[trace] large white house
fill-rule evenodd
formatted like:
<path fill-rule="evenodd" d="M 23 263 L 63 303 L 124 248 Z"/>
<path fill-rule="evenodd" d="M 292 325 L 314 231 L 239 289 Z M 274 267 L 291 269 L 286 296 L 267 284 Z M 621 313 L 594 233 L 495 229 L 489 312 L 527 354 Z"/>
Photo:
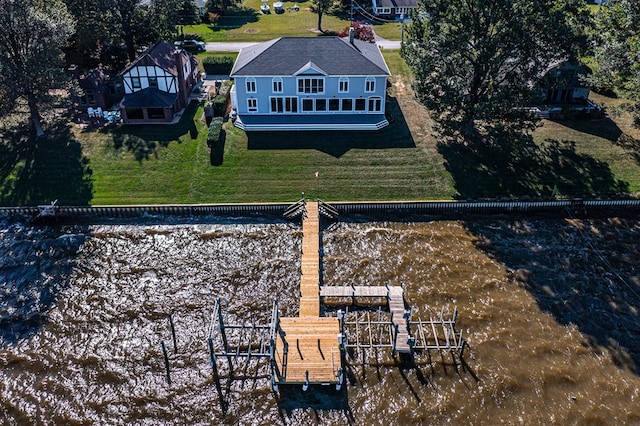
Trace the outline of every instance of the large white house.
<path fill-rule="evenodd" d="M 385 99 L 387 78 L 390 72 L 377 45 L 351 38 L 327 37 L 284 37 L 241 49 L 230 75 L 236 81 L 231 93 L 232 108 L 237 115 L 234 125 L 247 131 L 258 130 L 378 130 L 389 124 L 385 116 Z"/>
<path fill-rule="evenodd" d="M 160 40 L 150 47 L 118 74 L 124 89 L 124 96 L 120 102 L 121 117 L 125 123 L 146 122 L 171 122 L 176 114 L 187 106 L 189 95 L 195 83 L 199 80 L 198 63 L 197 59 L 187 52 L 176 48 L 173 44 Z"/>

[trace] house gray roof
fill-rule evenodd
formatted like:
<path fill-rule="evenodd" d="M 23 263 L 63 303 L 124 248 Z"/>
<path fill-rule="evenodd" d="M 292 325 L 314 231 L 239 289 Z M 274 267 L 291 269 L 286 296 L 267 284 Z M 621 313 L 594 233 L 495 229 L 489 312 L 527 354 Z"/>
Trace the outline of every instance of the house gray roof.
<path fill-rule="evenodd" d="M 231 72 L 231 76 L 280 76 L 293 75 L 309 63 L 322 70 L 328 75 L 391 75 L 377 44 L 355 40 L 353 44 L 349 43 L 348 38 L 330 37 L 283 37 L 256 45 L 241 50 Z"/>
<path fill-rule="evenodd" d="M 172 44 L 163 40 L 159 40 L 147 49 L 118 74 L 122 76 L 136 66 L 157 66 L 175 76 L 177 76 L 178 72 L 176 58 L 176 54 L 183 56 L 182 63 L 190 61 L 197 66 L 197 59 L 187 52 L 183 50 L 176 50 L 176 47 Z"/>
<path fill-rule="evenodd" d="M 390 8 L 412 8 L 417 6 L 417 0 L 376 0 L 377 8 L 383 8 L 387 7 Z"/>
<path fill-rule="evenodd" d="M 147 88 L 130 94 L 125 95 L 125 96 L 120 103 L 120 106 L 126 108 L 171 108 L 177 100 L 177 93 L 170 93 L 161 91 L 156 88 Z"/>

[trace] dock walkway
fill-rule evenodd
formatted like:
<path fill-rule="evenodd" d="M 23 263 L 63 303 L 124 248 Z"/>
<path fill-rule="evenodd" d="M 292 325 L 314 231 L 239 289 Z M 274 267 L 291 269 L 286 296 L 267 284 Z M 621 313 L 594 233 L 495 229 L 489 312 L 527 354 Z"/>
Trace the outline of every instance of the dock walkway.
<path fill-rule="evenodd" d="M 337 384 L 341 382 L 341 354 L 338 339 L 340 332 L 339 320 L 335 317 L 320 317 L 320 226 L 318 202 L 307 202 L 305 215 L 302 222 L 303 235 L 302 246 L 299 318 L 280 318 L 280 328 L 283 332 L 285 344 L 276 349 L 279 355 L 276 359 L 277 366 L 282 375 L 277 382 L 290 384 L 305 383 Z"/>
<path fill-rule="evenodd" d="M 402 287 L 398 286 L 320 286 L 320 297 L 338 297 L 351 298 L 354 305 L 355 299 L 368 297 L 377 298 L 386 298 L 391 315 L 391 322 L 394 328 L 395 351 L 401 353 L 410 353 L 411 349 L 409 342 L 408 318 L 404 302 L 404 291 Z"/>

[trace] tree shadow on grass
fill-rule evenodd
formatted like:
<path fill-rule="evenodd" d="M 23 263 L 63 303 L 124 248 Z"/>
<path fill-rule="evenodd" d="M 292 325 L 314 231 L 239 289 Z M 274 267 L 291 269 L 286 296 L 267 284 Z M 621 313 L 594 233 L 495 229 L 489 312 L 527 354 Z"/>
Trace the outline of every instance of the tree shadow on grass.
<path fill-rule="evenodd" d="M 469 221 L 464 225 L 478 238 L 477 247 L 488 253 L 509 268 L 512 279 L 522 284 L 533 296 L 542 310 L 549 313 L 562 325 L 575 325 L 585 336 L 588 344 L 598 350 L 605 347 L 616 365 L 640 375 L 640 274 L 636 266 L 640 251 L 637 243 L 640 239 L 640 223 L 637 218 L 603 218 L 571 220 L 493 218 Z"/>
<path fill-rule="evenodd" d="M 259 15 L 257 10 L 241 7 L 243 8 L 230 9 L 218 18 L 215 24 L 208 26 L 214 33 L 222 30 L 230 30 L 240 28 L 249 23 L 257 22 L 259 19 Z"/>
<path fill-rule="evenodd" d="M 438 149 L 445 160 L 445 166 L 452 176 L 460 198 L 512 198 L 519 197 L 548 198 L 552 196 L 618 196 L 629 192 L 629 184 L 616 179 L 608 165 L 590 156 L 576 151 L 575 142 L 548 140 L 539 146 L 535 144 L 529 135 L 516 134 L 509 137 L 490 137 L 474 143 L 440 143 Z"/>
<path fill-rule="evenodd" d="M 381 149 L 404 148 L 415 148 L 416 146 L 401 109 L 398 104 L 397 99 L 389 96 L 386 107 L 387 115 L 390 125 L 381 130 L 375 131 L 281 131 L 247 132 L 249 150 L 277 150 L 300 149 L 314 149 L 339 158 L 352 149 Z"/>
<path fill-rule="evenodd" d="M 614 143 L 614 144 L 626 150 L 627 154 L 631 156 L 636 163 L 636 164 L 640 165 L 640 139 L 637 139 L 627 134 L 622 133 Z"/>
<path fill-rule="evenodd" d="M 199 132 L 195 120 L 195 116 L 198 110 L 199 104 L 193 100 L 187 107 L 183 113 L 178 123 L 174 124 L 123 125 L 115 128 L 109 128 L 99 131 L 110 133 L 113 139 L 113 147 L 118 150 L 125 149 L 133 154 L 138 163 L 156 156 L 158 147 L 167 147 L 170 143 L 175 141 L 179 142 L 181 137 L 188 133 L 193 141 L 198 138 Z"/>
<path fill-rule="evenodd" d="M 92 174 L 88 158 L 83 155 L 81 145 L 75 139 L 67 123 L 60 121 L 49 126 L 44 137 L 38 138 L 33 137 L 28 128 L 15 128 L 5 133 L 0 148 L 0 204 L 15 206 L 45 204 L 57 199 L 61 205 L 89 205 L 93 195 Z"/>

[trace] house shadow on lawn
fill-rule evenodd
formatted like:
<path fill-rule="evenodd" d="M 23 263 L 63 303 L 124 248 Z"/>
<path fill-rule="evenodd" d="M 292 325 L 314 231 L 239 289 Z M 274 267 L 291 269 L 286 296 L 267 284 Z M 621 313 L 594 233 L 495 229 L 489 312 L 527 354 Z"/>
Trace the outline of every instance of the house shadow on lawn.
<path fill-rule="evenodd" d="M 538 146 L 529 135 L 517 135 L 510 138 L 496 137 L 474 143 L 439 143 L 438 150 L 445 160 L 445 167 L 452 175 L 459 197 L 464 199 L 483 198 L 508 198 L 519 197 L 548 198 L 552 196 L 617 196 L 628 193 L 630 184 L 616 179 L 608 164 L 576 151 L 575 142 L 548 140 Z"/>
<path fill-rule="evenodd" d="M 197 113 L 199 105 L 197 101 L 192 101 L 187 107 L 183 113 L 178 123 L 173 124 L 122 125 L 115 128 L 109 128 L 100 131 L 106 132 L 111 134 L 113 139 L 113 147 L 118 150 L 123 148 L 132 153 L 137 161 L 141 162 L 157 155 L 157 151 L 158 147 L 166 147 L 172 142 L 179 141 L 180 137 L 188 133 L 193 141 L 198 138 L 199 132 L 195 120 L 195 114 Z"/>
<path fill-rule="evenodd" d="M 640 239 L 640 223 L 637 217 L 597 218 L 577 220 L 494 217 L 464 222 L 468 230 L 478 238 L 476 246 L 509 268 L 510 279 L 522 285 L 533 296 L 541 310 L 552 315 L 558 323 L 564 326 L 575 325 L 586 338 L 586 343 L 599 354 L 604 347 L 618 367 L 640 375 L 640 324 L 638 320 L 640 309 L 640 275 L 636 267 L 640 251 L 637 243 Z"/>
<path fill-rule="evenodd" d="M 56 199 L 63 205 L 73 205 L 80 206 L 89 205 L 93 195 L 92 178 L 92 171 L 89 165 L 89 159 L 83 155 L 81 145 L 75 139 L 67 123 L 60 121 L 47 126 L 45 136 L 38 138 L 32 135 L 28 127 L 15 128 L 6 132 L 0 145 L 0 204 L 13 206 L 47 204 Z"/>
<path fill-rule="evenodd" d="M 557 124 L 571 129 L 576 131 L 609 140 L 614 142 L 623 135 L 623 132 L 615 122 L 609 118 L 605 117 L 600 119 L 586 119 L 564 120 L 553 121 Z"/>
<path fill-rule="evenodd" d="M 387 115 L 390 125 L 380 131 L 285 131 L 247 132 L 249 150 L 312 149 L 320 151 L 339 158 L 352 149 L 381 149 L 404 148 L 416 148 L 415 143 L 405 119 L 395 97 L 387 97 Z"/>

